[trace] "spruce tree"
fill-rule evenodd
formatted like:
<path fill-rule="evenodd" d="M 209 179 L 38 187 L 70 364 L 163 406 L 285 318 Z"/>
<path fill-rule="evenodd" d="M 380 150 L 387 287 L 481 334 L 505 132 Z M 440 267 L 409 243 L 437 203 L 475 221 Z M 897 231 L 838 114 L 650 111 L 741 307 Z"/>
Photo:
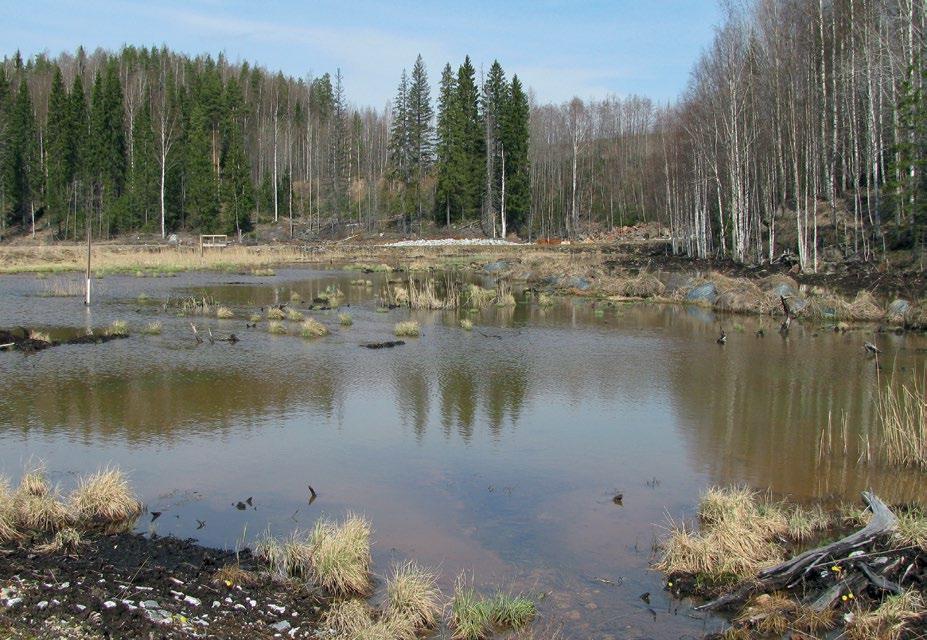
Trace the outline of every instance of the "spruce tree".
<path fill-rule="evenodd" d="M 255 194 L 251 178 L 251 167 L 244 149 L 243 123 L 245 112 L 243 99 L 238 82 L 233 78 L 225 87 L 224 104 L 223 138 L 224 146 L 221 167 L 222 184 L 221 189 L 221 215 L 223 231 L 227 233 L 243 233 L 252 230 L 251 213 L 254 207 Z"/>
<path fill-rule="evenodd" d="M 530 128 L 530 108 L 527 96 L 517 75 L 513 75 L 501 120 L 501 145 L 504 152 L 505 176 L 505 212 L 510 228 L 522 230 L 527 221 L 527 217 L 530 207 L 530 169 L 529 150 Z"/>
<path fill-rule="evenodd" d="M 442 72 L 439 91 L 435 154 L 436 158 L 436 184 L 435 213 L 437 222 L 450 226 L 452 219 L 452 203 L 456 189 L 456 176 L 453 152 L 456 144 L 455 135 L 456 81 L 450 64 L 446 64 Z"/>
<path fill-rule="evenodd" d="M 485 162 L 484 153 L 484 134 L 479 114 L 479 94 L 475 79 L 475 69 L 467 55 L 464 62 L 458 69 L 455 111 L 455 144 L 451 154 L 459 157 L 459 181 L 456 194 L 461 218 L 465 220 L 478 219 L 481 205 Z"/>
<path fill-rule="evenodd" d="M 412 73 L 408 97 L 408 109 L 409 135 L 413 177 L 415 181 L 415 189 L 416 209 L 420 227 L 421 225 L 423 204 L 422 199 L 423 183 L 432 167 L 434 159 L 434 127 L 432 123 L 434 112 L 432 105 L 426 67 L 421 55 L 418 54 Z"/>
<path fill-rule="evenodd" d="M 492 235 L 496 236 L 497 218 L 500 212 L 502 184 L 502 154 L 504 147 L 501 138 L 502 120 L 508 97 L 508 88 L 503 70 L 498 61 L 494 61 L 484 83 L 481 102 L 481 113 L 484 136 L 485 164 L 485 173 L 483 197 L 483 206 L 485 221 L 492 231 Z"/>
<path fill-rule="evenodd" d="M 8 124 L 8 147 L 4 179 L 10 221 L 17 220 L 25 227 L 30 223 L 35 204 L 34 199 L 36 189 L 40 182 L 40 177 L 32 102 L 26 80 L 22 79 L 13 103 Z"/>
<path fill-rule="evenodd" d="M 89 132 L 89 124 L 85 94 L 81 74 L 77 73 L 74 79 L 69 96 L 69 111 L 68 115 L 69 143 L 67 147 L 68 158 L 67 162 L 71 168 L 71 186 L 70 190 L 75 213 L 73 232 L 75 240 L 78 233 L 78 223 L 82 216 L 86 225 L 87 214 L 86 205 L 87 186 L 89 181 L 88 162 L 90 153 Z"/>
<path fill-rule="evenodd" d="M 184 151 L 185 155 L 184 159 L 187 224 L 192 228 L 207 232 L 217 230 L 219 203 L 216 177 L 213 166 L 209 115 L 205 106 L 197 103 L 192 105 L 185 138 Z"/>
<path fill-rule="evenodd" d="M 71 158 L 70 149 L 72 142 L 69 99 L 65 90 L 60 69 L 56 66 L 49 95 L 48 105 L 47 128 L 45 136 L 46 164 L 46 194 L 47 214 L 51 223 L 59 225 L 66 215 L 68 203 L 68 187 L 73 169 L 70 163 Z"/>
<path fill-rule="evenodd" d="M 152 121 L 150 93 L 146 91 L 143 101 L 136 114 L 133 125 L 133 151 L 129 182 L 130 206 L 127 211 L 129 215 L 123 222 L 127 229 L 142 227 L 146 230 L 151 230 L 157 219 L 156 213 L 159 207 L 158 174 L 155 138 Z"/>

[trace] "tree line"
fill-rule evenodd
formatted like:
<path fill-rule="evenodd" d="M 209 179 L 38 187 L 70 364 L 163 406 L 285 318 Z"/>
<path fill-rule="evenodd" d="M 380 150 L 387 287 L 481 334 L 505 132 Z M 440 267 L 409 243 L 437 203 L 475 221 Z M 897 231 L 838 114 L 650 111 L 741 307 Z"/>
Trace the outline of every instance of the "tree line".
<path fill-rule="evenodd" d="M 693 67 L 688 87 L 677 101 L 663 105 L 636 95 L 540 104 L 513 74 L 510 81 L 498 62 L 478 71 L 468 57 L 458 66 L 444 65 L 433 94 L 423 59 L 402 73 L 394 100 L 381 109 L 352 107 L 345 96 L 340 73 L 298 79 L 209 56 L 190 58 L 162 49 L 125 48 L 121 52 L 8 58 L 0 66 L 0 224 L 28 224 L 40 212 L 63 237 L 77 237 L 89 222 L 100 236 L 135 230 L 246 231 L 258 223 L 284 220 L 300 234 L 348 224 L 370 229 L 387 222 L 406 231 L 420 231 L 425 223 L 470 225 L 490 235 L 579 237 L 642 221 L 658 221 L 670 229 L 673 251 L 696 257 L 726 256 L 742 262 L 763 262 L 788 253 L 807 271 L 838 257 L 873 260 L 896 248 L 923 249 L 927 232 L 927 123 L 924 2 L 920 0 L 745 0 L 725 5 L 727 13 L 712 42 Z"/>
<path fill-rule="evenodd" d="M 88 227 L 100 238 L 137 231 L 165 234 L 179 229 L 203 232 L 245 233 L 261 222 L 287 223 L 291 234 L 398 221 L 406 231 L 426 220 L 482 224 L 495 234 L 523 225 L 528 207 L 528 99 L 516 75 L 507 83 L 501 65 L 494 63 L 485 81 L 479 85 L 468 57 L 455 74 L 445 66 L 436 117 L 424 62 L 419 56 L 409 78 L 404 71 L 394 104 L 381 109 L 353 107 L 346 98 L 340 73 L 294 79 L 247 63 L 231 64 L 222 56 L 189 58 L 166 49 L 126 47 L 118 53 L 78 51 L 51 59 L 41 54 L 25 62 L 18 54 L 0 63 L 0 224 L 34 228 L 37 216 L 53 228 L 58 238 L 78 239 Z"/>

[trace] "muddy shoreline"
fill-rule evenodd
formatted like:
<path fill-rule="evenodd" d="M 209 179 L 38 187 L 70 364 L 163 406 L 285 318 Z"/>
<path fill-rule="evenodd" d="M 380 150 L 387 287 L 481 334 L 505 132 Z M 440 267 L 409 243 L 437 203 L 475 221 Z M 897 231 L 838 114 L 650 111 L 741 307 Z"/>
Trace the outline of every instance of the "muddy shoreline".
<path fill-rule="evenodd" d="M 158 638 L 219 637 L 235 639 L 284 637 L 314 638 L 323 599 L 307 587 L 274 581 L 247 548 L 238 552 L 203 547 L 192 540 L 124 533 L 115 535 L 94 535 L 85 537 L 80 547 L 69 554 L 41 554 L 24 547 L 0 549 L 0 634 L 5 637 Z M 229 572 L 226 567 L 234 567 L 243 571 Z"/>

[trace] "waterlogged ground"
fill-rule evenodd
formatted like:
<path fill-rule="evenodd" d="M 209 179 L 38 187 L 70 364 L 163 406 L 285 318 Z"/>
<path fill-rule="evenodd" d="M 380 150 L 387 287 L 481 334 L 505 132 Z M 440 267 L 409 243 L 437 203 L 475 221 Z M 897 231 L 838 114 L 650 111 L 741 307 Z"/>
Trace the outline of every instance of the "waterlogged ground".
<path fill-rule="evenodd" d="M 450 594 L 457 573 L 466 570 L 482 588 L 501 586 L 537 595 L 543 616 L 572 638 L 693 638 L 720 625 L 663 596 L 661 577 L 648 569 L 653 542 L 668 514 L 690 516 L 701 490 L 715 483 L 746 483 L 803 501 L 853 499 L 870 486 L 890 501 L 924 500 L 924 476 L 857 464 L 862 433 L 878 445 L 873 391 L 897 369 L 900 375 L 924 364 L 927 343 L 919 336 L 872 335 L 872 329 L 839 334 L 818 326 L 795 327 L 787 340 L 777 335 L 772 320 L 720 317 L 695 307 L 635 305 L 595 306 L 588 300 L 558 299 L 554 307 L 490 308 L 474 316 L 474 332 L 460 330 L 457 312 L 414 312 L 424 335 L 399 348 L 368 351 L 360 343 L 392 339 L 392 324 L 411 315 L 409 310 L 375 311 L 383 274 L 365 275 L 375 283 L 368 289 L 350 286 L 357 273 L 280 270 L 274 278 L 222 274 L 190 274 L 167 278 L 108 277 L 99 283 L 95 305 L 87 312 L 78 298 L 44 295 L 65 283 L 19 275 L 0 278 L 0 327 L 41 327 L 63 336 L 75 328 L 99 328 L 121 318 L 134 330 L 131 338 L 100 345 L 63 346 L 28 355 L 0 351 L 0 470 L 15 478 L 30 459 L 43 459 L 65 490 L 77 475 L 111 462 L 129 471 L 148 508 L 163 515 L 139 527 L 231 548 L 247 544 L 269 528 L 274 534 L 309 527 L 317 516 L 361 512 L 373 521 L 376 572 L 386 576 L 392 562 L 412 558 L 440 570 L 442 587 Z M 330 284 L 343 289 L 354 326 L 341 328 L 335 311 L 310 314 L 330 327 L 333 335 L 312 341 L 245 327 L 248 316 L 262 306 L 288 301 L 293 290 L 307 300 Z M 237 312 L 235 320 L 175 316 L 160 307 L 170 297 L 211 295 Z M 219 337 L 234 331 L 240 343 L 195 344 L 189 321 Z M 869 339 L 883 348 L 881 373 L 861 347 Z M 833 451 L 820 457 L 821 431 L 831 419 Z M 142 336 L 139 329 L 152 319 L 163 322 L 162 336 Z M 722 324 L 730 337 L 723 348 L 714 341 Z M 318 499 L 309 504 L 307 484 L 317 489 Z"/>

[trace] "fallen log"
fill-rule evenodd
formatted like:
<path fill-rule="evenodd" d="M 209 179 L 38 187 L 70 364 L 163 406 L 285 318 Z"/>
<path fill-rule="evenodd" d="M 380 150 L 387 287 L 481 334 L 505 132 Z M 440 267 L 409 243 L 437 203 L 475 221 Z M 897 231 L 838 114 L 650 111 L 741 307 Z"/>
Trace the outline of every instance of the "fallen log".
<path fill-rule="evenodd" d="M 696 608 L 700 610 L 715 610 L 744 601 L 756 594 L 770 592 L 792 587 L 809 572 L 826 560 L 828 563 L 843 560 L 853 551 L 870 544 L 895 530 L 898 522 L 897 517 L 881 499 L 871 492 L 863 492 L 863 498 L 873 515 L 869 523 L 861 529 L 841 539 L 826 545 L 806 551 L 778 565 L 761 571 L 756 579 L 745 583 L 733 591 Z"/>

